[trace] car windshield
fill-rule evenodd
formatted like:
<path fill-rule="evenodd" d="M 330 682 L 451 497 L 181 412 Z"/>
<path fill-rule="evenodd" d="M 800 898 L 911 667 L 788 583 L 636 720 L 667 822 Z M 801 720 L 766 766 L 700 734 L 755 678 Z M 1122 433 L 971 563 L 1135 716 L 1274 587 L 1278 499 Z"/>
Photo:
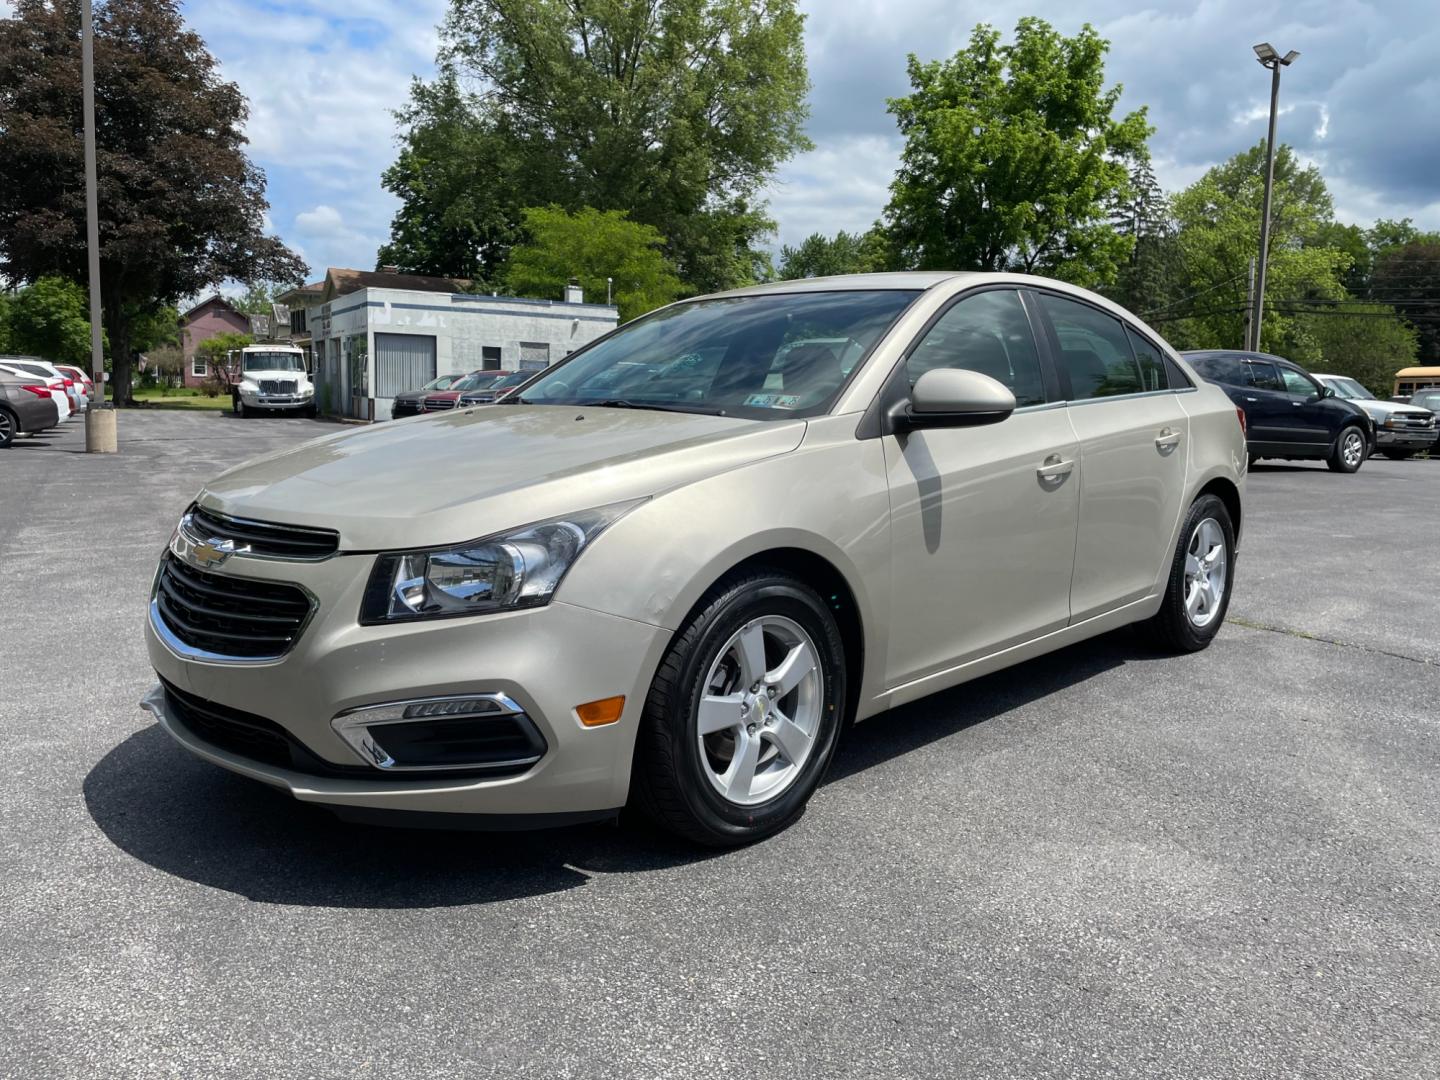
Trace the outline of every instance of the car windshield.
<path fill-rule="evenodd" d="M 543 374 L 523 391 L 522 403 L 585 404 L 717 413 L 767 420 L 819 415 L 831 406 L 855 365 L 918 294 L 914 291 L 880 290 L 753 295 L 682 303 L 637 320 Z"/>
<path fill-rule="evenodd" d="M 304 370 L 301 353 L 278 352 L 246 352 L 243 361 L 245 371 L 293 371 L 298 372 Z"/>
<path fill-rule="evenodd" d="M 1373 395 L 1353 379 L 1346 377 L 1330 377 L 1323 381 L 1333 388 L 1338 396 L 1350 400 L 1376 400 Z"/>
<path fill-rule="evenodd" d="M 1432 392 L 1417 392 L 1410 400 L 1409 405 L 1433 411 L 1440 411 L 1440 391 Z"/>

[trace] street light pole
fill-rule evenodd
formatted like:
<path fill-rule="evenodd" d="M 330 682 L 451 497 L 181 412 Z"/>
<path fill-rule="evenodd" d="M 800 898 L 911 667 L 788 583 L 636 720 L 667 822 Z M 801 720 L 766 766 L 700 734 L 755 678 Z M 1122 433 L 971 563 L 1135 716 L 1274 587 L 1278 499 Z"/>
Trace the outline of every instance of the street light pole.
<path fill-rule="evenodd" d="M 1247 348 L 1259 352 L 1268 257 L 1274 162 L 1276 146 L 1276 128 L 1281 68 L 1290 65 L 1300 54 L 1292 50 L 1283 57 L 1266 42 L 1253 47 L 1260 63 L 1272 71 L 1272 81 L 1267 144 L 1267 154 L 1256 286 L 1254 291 Z"/>
<path fill-rule="evenodd" d="M 106 407 L 102 340 L 98 214 L 96 130 L 94 95 L 94 39 L 91 0 L 81 0 L 82 53 L 82 103 L 84 134 L 84 158 L 86 201 L 90 323 L 91 327 L 91 367 L 95 393 L 86 412 L 86 451 L 96 453 L 113 453 L 117 451 L 116 420 L 113 407 Z"/>

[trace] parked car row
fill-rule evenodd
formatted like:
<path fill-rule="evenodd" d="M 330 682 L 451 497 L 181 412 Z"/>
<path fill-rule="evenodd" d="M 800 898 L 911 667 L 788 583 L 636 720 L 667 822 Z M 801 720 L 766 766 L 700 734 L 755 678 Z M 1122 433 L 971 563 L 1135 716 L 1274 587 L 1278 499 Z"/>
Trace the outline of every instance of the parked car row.
<path fill-rule="evenodd" d="M 55 365 L 36 357 L 0 355 L 0 449 L 10 446 L 16 435 L 36 433 L 67 421 L 87 410 L 94 382 L 83 371 L 70 365 Z"/>
<path fill-rule="evenodd" d="M 533 371 L 480 370 L 464 374 L 452 374 L 440 376 L 416 390 L 401 393 L 392 400 L 391 419 L 401 419 L 429 412 L 446 411 L 459 407 L 494 403 L 512 390 L 533 378 L 537 373 Z"/>
<path fill-rule="evenodd" d="M 1297 364 L 1275 355 L 1237 350 L 1199 350 L 1182 354 L 1202 377 L 1221 386 L 1244 413 L 1250 462 L 1263 458 L 1324 460 L 1333 471 L 1353 473 L 1376 451 L 1396 460 L 1436 449 L 1440 436 L 1435 412 L 1414 401 L 1403 403 L 1380 401 L 1348 376 L 1312 375 Z"/>

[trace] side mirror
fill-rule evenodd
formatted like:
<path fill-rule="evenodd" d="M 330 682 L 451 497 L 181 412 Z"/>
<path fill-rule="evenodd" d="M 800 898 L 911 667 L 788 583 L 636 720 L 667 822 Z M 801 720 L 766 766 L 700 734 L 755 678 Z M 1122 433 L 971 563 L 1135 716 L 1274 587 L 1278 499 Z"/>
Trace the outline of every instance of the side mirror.
<path fill-rule="evenodd" d="M 1012 392 L 1000 382 L 979 372 L 958 368 L 936 368 L 922 374 L 914 386 L 909 401 L 901 404 L 892 412 L 892 421 L 897 431 L 933 427 L 979 426 L 1003 421 L 1016 409 L 1016 401 Z"/>
<path fill-rule="evenodd" d="M 1336 393 L 1332 386 L 1323 385 L 1318 396 L 1322 399 L 1335 397 Z"/>

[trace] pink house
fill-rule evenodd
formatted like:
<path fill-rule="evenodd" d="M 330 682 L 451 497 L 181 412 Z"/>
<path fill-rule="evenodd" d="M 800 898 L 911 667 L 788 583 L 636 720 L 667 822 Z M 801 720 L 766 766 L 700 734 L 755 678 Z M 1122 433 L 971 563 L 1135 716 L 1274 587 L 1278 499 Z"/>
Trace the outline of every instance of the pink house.
<path fill-rule="evenodd" d="M 183 314 L 181 336 L 184 357 L 183 382 L 186 387 L 200 387 L 209 375 L 204 357 L 196 355 L 197 345 L 218 334 L 230 332 L 248 334 L 251 328 L 249 317 L 238 310 L 222 295 L 215 294 Z"/>

